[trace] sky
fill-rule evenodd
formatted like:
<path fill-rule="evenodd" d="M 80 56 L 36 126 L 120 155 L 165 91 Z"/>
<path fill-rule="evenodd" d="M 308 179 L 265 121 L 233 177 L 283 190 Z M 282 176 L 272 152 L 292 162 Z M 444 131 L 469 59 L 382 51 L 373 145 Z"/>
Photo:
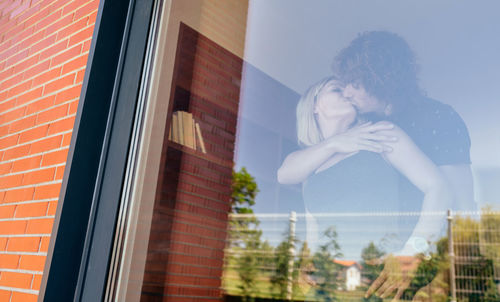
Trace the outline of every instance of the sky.
<path fill-rule="evenodd" d="M 361 32 L 375 30 L 387 30 L 398 34 L 404 38 L 416 54 L 420 68 L 419 73 L 420 86 L 429 96 L 453 107 L 466 122 L 472 141 L 471 155 L 476 199 L 480 204 L 500 204 L 500 134 L 500 38 L 500 1 L 426 0 L 345 0 L 341 1 L 327 0 L 300 1 L 296 0 L 250 0 L 244 60 L 298 94 L 302 94 L 311 84 L 330 74 L 330 65 L 335 55 Z M 243 121 L 240 125 L 237 149 L 237 167 L 246 166 L 250 173 L 255 174 L 261 191 L 257 197 L 256 213 L 283 212 L 276 203 L 285 196 L 301 196 L 300 187 L 293 188 L 288 191 L 278 188 L 275 181 L 275 171 L 283 159 L 278 156 L 270 155 L 266 148 L 255 144 L 259 140 L 271 150 L 282 147 L 268 147 L 275 145 L 277 136 L 290 137 L 294 133 L 272 120 L 272 114 L 265 114 L 265 105 L 252 106 L 243 102 Z M 271 223 L 266 228 L 280 235 L 286 228 L 288 223 L 286 215 L 282 219 Z M 251 69 L 247 75 L 243 74 L 242 88 L 246 81 L 252 81 Z M 287 109 L 288 115 L 294 115 L 286 105 L 279 105 Z M 299 221 L 300 229 L 304 228 L 303 221 Z M 284 123 L 291 124 L 290 118 Z M 297 102 L 292 98 L 289 102 Z"/>
<path fill-rule="evenodd" d="M 297 92 L 301 95 L 309 85 L 330 73 L 330 65 L 335 54 L 349 43 L 358 33 L 371 30 L 386 30 L 394 32 L 405 38 L 416 54 L 420 65 L 420 86 L 432 97 L 453 106 L 466 122 L 473 140 L 472 155 L 474 165 L 478 167 L 500 166 L 500 141 L 498 117 L 500 113 L 500 60 L 498 56 L 500 52 L 500 1 L 469 1 L 399 0 L 367 1 L 353 0 L 345 1 L 319 0 L 309 1 L 287 0 L 251 0 L 248 17 L 245 56 L 245 60 Z"/>

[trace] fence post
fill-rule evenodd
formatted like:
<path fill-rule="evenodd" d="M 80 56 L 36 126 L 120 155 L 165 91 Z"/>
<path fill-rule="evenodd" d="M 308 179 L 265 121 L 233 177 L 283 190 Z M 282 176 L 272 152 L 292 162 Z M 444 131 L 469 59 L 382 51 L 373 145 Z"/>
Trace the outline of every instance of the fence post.
<path fill-rule="evenodd" d="M 450 269 L 450 282 L 451 302 L 456 302 L 456 292 L 455 271 L 455 257 L 453 245 L 453 241 L 452 222 L 453 218 L 452 213 L 450 209 L 448 209 L 447 222 L 448 220 L 448 249 L 449 253 Z"/>
<path fill-rule="evenodd" d="M 288 272 L 287 295 L 287 300 L 291 300 L 292 299 L 293 289 L 293 273 L 294 269 L 295 251 L 295 229 L 296 229 L 295 225 L 297 220 L 295 211 L 291 211 L 290 213 L 289 220 L 289 235 L 290 233 L 289 240 L 290 240 L 289 245 L 289 255 Z"/>

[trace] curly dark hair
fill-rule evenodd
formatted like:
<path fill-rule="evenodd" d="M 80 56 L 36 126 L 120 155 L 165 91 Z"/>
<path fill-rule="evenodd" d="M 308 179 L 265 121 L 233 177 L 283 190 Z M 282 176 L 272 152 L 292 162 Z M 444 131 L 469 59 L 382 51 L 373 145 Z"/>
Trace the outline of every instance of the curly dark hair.
<path fill-rule="evenodd" d="M 373 95 L 382 101 L 393 105 L 393 110 L 400 110 L 415 102 L 422 93 L 418 85 L 417 73 L 418 69 L 415 55 L 405 40 L 397 34 L 385 31 L 372 31 L 359 34 L 354 40 L 335 57 L 332 67 L 334 74 L 345 84 L 362 85 L 368 93 Z"/>

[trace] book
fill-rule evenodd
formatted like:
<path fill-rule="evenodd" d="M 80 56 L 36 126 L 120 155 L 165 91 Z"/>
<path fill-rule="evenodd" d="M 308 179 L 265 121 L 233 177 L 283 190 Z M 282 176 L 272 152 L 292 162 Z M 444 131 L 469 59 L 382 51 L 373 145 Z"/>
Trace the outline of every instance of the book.
<path fill-rule="evenodd" d="M 200 147 L 203 153 L 205 154 L 207 153 L 206 151 L 204 142 L 202 134 L 200 127 L 198 123 L 195 123 L 196 131 L 198 139 L 199 139 Z"/>

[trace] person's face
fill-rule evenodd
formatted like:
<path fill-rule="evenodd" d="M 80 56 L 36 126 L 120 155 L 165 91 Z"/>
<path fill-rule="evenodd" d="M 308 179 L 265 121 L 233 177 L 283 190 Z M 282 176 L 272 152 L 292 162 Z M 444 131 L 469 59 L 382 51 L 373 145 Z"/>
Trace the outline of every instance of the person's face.
<path fill-rule="evenodd" d="M 334 81 L 331 81 L 325 85 L 318 94 L 316 98 L 315 111 L 316 114 L 321 115 L 325 119 L 345 119 L 354 121 L 356 117 L 356 111 L 352 104 L 344 97 L 341 87 Z"/>
<path fill-rule="evenodd" d="M 349 84 L 343 89 L 343 96 L 355 106 L 357 110 L 361 113 L 377 113 L 384 114 L 386 109 L 385 104 L 379 100 L 374 96 L 368 93 L 362 85 L 356 86 Z"/>

